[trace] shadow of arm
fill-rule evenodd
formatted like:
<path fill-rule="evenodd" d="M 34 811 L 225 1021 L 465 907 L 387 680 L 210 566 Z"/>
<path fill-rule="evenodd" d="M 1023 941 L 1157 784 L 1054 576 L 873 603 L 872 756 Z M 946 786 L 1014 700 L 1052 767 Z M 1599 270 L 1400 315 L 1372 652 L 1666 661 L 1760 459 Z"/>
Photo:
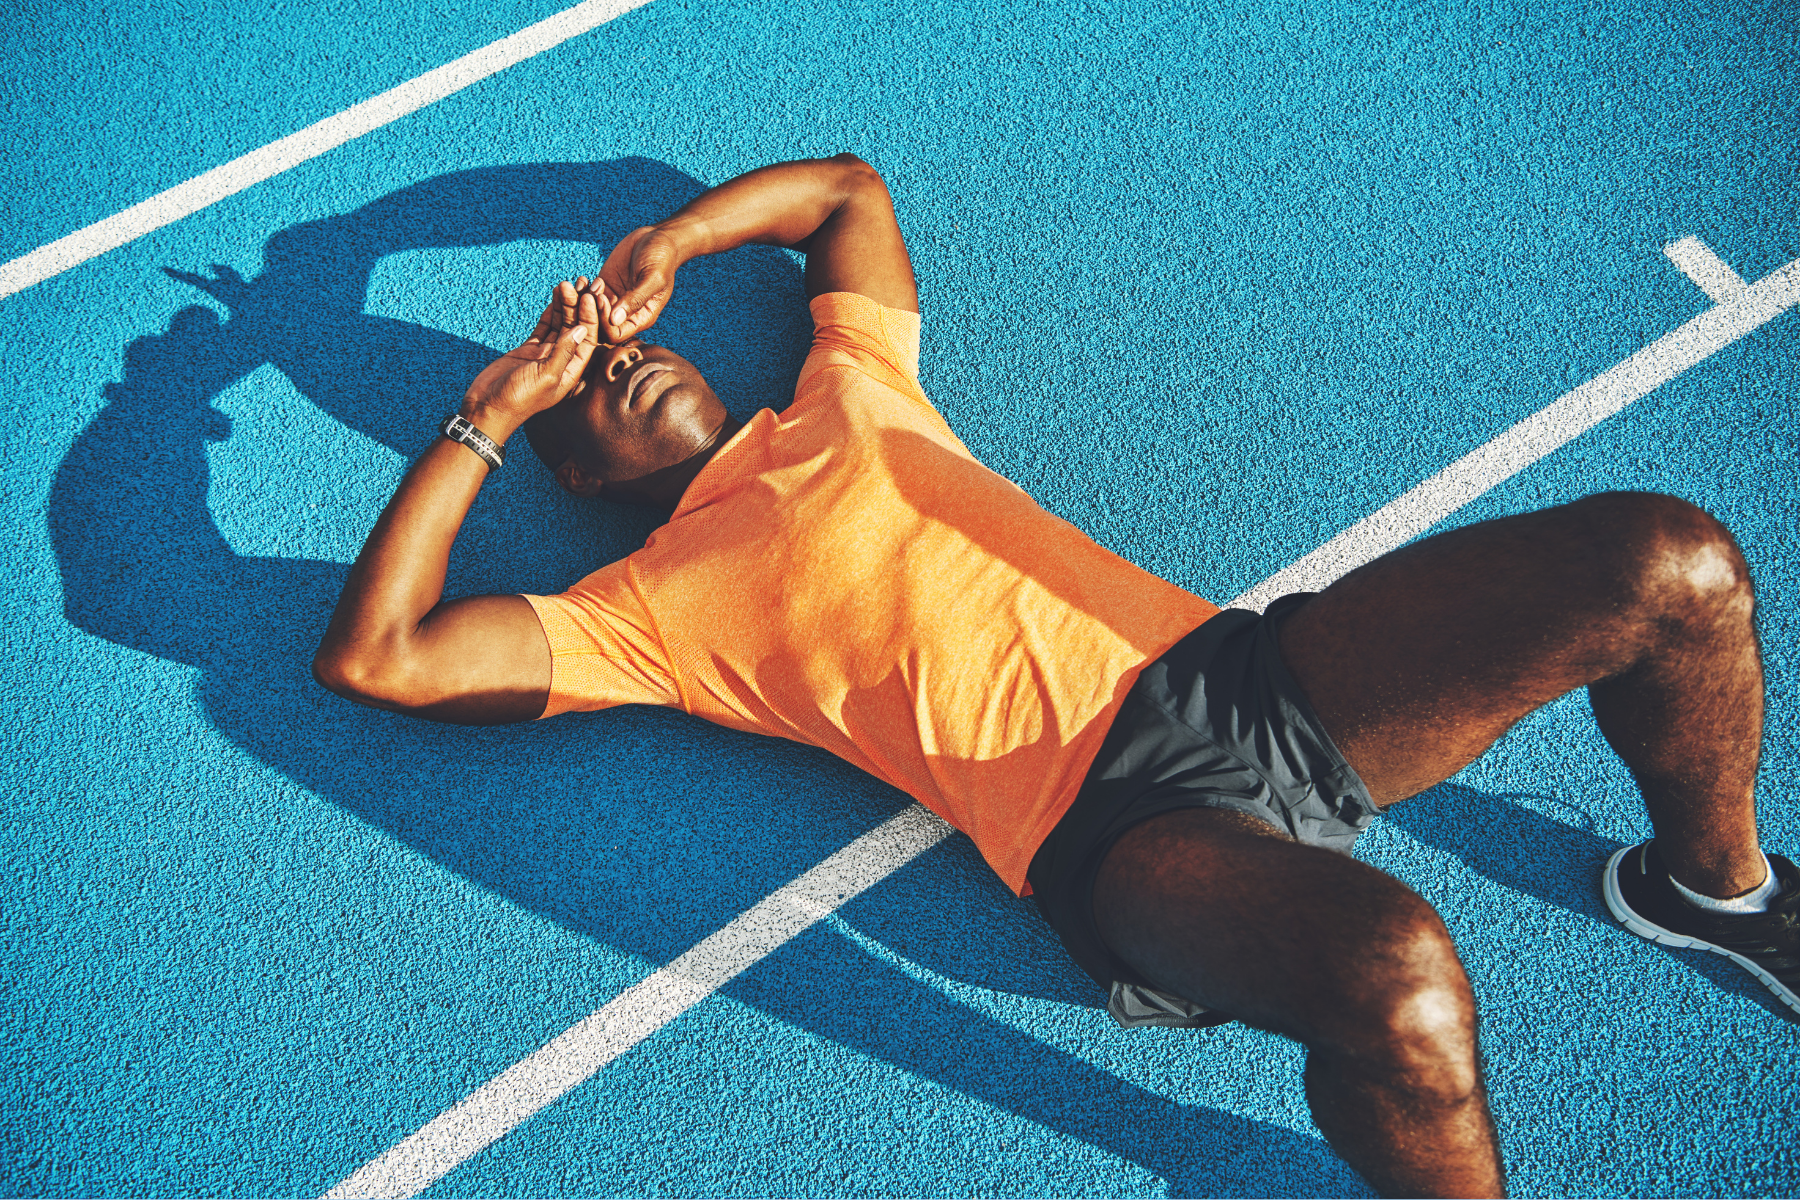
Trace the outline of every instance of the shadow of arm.
<path fill-rule="evenodd" d="M 65 615 L 78 627 L 119 644 L 192 665 L 205 657 L 203 646 L 218 636 L 219 613 L 231 605 L 242 561 L 216 527 L 207 506 L 209 478 L 206 444 L 229 436 L 231 422 L 208 402 L 258 365 L 250 356 L 235 351 L 212 311 L 192 307 L 176 315 L 167 334 L 136 339 L 126 351 L 125 379 L 107 388 L 108 404 L 80 434 L 59 466 L 51 490 L 48 523 L 62 578 Z"/>

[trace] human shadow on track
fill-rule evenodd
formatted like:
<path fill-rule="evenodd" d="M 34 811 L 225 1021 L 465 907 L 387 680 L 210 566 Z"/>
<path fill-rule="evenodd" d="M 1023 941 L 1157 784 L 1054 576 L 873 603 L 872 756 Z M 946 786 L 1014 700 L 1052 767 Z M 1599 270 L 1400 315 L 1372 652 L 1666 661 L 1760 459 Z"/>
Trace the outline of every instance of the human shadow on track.
<path fill-rule="evenodd" d="M 923 862 L 902 869 L 889 888 L 846 905 L 839 928 L 816 927 L 724 989 L 725 994 L 835 1042 L 1135 1164 L 1167 1182 L 1167 1194 L 1179 1196 L 1362 1196 L 1374 1193 L 1320 1138 L 1203 1105 L 1183 1103 L 1107 1068 L 1052 1045 L 949 994 L 934 980 L 919 980 L 884 958 L 897 951 L 902 962 L 928 942 L 943 942 L 937 931 L 916 937 L 887 891 L 919 900 L 935 888 L 942 873 L 939 863 Z M 1117 1031 L 1106 1016 L 1094 1013 L 1093 1045 L 1127 1037 L 1126 1059 L 1152 1053 L 1136 1070 L 1177 1092 L 1194 1081 L 1240 1071 L 1245 1058 L 1209 1056 L 1208 1045 L 1224 1039 L 1275 1042 L 1274 1036 L 1245 1028 Z M 1013 1188 L 1041 1186 L 1049 1195 L 1092 1186 L 1089 1164 L 1071 1163 L 1059 1174 L 1060 1154 L 1006 1175 Z M 997 1134 L 993 1153 L 1041 1153 Z M 1157 1050 L 1181 1062 L 1178 1070 L 1159 1078 Z"/>
<path fill-rule="evenodd" d="M 705 725 L 675 711 L 629 708 L 495 729 L 441 726 L 354 706 L 319 689 L 307 668 L 348 570 L 341 561 L 237 553 L 213 516 L 215 480 L 207 446 L 232 437 L 232 421 L 213 403 L 271 366 L 329 418 L 411 460 L 496 347 L 364 311 L 377 264 L 399 252 L 555 239 L 589 247 L 564 273 L 589 273 L 620 235 L 679 207 L 703 185 L 658 162 L 628 159 L 602 164 L 538 164 L 461 172 L 423 181 L 346 214 L 281 230 L 268 241 L 260 275 L 170 269 L 226 308 L 191 307 L 126 349 L 123 379 L 106 387 L 106 406 L 77 437 L 53 479 L 48 515 L 69 622 L 96 637 L 197 670 L 197 696 L 215 727 L 269 766 L 448 869 L 574 932 L 656 963 L 668 961 L 908 802 L 900 793 L 818 750 Z M 655 334 L 697 361 L 737 415 L 787 404 L 810 334 L 798 266 L 776 249 L 749 247 L 686 267 L 680 292 Z M 644 511 L 570 499 L 528 458 L 489 480 L 457 543 L 447 593 L 553 591 L 639 546 L 658 520 Z M 970 915 L 954 936 L 911 952 L 981 986 L 1092 1006 L 1100 997 L 1039 927 L 1034 961 L 1001 944 L 1010 931 L 1035 927 L 1028 905 L 973 874 L 952 876 L 935 898 L 935 912 Z M 895 1060 L 1029 1117 L 1150 1164 L 1179 1153 L 1158 1144 L 1199 1130 L 1249 1151 L 1294 1136 L 1253 1122 L 1185 1110 L 1170 1128 L 1097 1125 L 1074 1104 L 1059 1109 L 984 1081 L 972 1058 Z M 259 448 L 264 476 L 216 500 L 331 512 L 344 502 L 332 488 L 290 495 L 310 455 L 348 473 L 370 468 L 343 454 L 346 443 L 300 439 Z M 1096 1086 L 1103 1074 L 1010 1029 L 974 1022 L 971 1054 L 996 1054 L 995 1072 L 1072 1070 Z M 893 1053 L 880 1019 L 821 1028 L 875 1058 Z M 771 1010 L 803 1018 L 792 994 Z M 164 699 L 109 680 L 147 705 Z M 898 998 L 931 1006 L 916 983 Z"/>
<path fill-rule="evenodd" d="M 1640 940 L 1613 919 L 1601 896 L 1600 879 L 1605 862 L 1625 844 L 1595 832 L 1592 817 L 1573 805 L 1547 797 L 1493 795 L 1448 782 L 1385 810 L 1383 816 L 1419 841 L 1445 851 L 1496 883 L 1598 922 L 1634 944 Z M 1719 990 L 1745 998 L 1787 1020 L 1781 1005 L 1743 969 L 1711 952 L 1658 947 L 1712 982 Z M 1537 810 L 1548 807 L 1567 814 L 1565 822 Z"/>

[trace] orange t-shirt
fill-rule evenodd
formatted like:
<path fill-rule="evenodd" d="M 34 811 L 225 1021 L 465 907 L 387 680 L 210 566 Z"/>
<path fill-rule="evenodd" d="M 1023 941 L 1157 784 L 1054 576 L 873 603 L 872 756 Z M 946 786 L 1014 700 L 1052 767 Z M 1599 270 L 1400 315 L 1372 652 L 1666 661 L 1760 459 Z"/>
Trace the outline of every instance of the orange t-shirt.
<path fill-rule="evenodd" d="M 921 318 L 852 293 L 831 293 L 811 301 L 816 333 L 791 406 L 779 414 L 764 408 L 715 454 L 644 548 L 595 572 L 558 597 L 530 596 L 554 655 L 547 715 L 633 703 L 676 706 L 713 722 L 821 747 L 901 789 L 969 835 L 994 870 L 1019 895 L 1033 854 L 1071 803 L 1139 669 L 1219 610 L 1104 549 L 974 459 L 927 400 L 916 379 Z"/>

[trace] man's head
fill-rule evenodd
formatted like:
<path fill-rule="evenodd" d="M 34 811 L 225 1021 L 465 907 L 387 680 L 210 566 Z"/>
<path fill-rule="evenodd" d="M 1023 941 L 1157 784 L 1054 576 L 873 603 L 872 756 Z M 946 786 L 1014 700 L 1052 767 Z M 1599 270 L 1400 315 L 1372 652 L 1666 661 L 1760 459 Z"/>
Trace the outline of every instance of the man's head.
<path fill-rule="evenodd" d="M 571 494 L 671 505 L 670 486 L 695 456 L 714 449 L 726 439 L 734 422 L 696 367 L 672 350 L 635 339 L 597 348 L 577 390 L 553 408 L 532 417 L 524 426 L 531 447 Z M 688 480 L 680 478 L 675 497 Z"/>

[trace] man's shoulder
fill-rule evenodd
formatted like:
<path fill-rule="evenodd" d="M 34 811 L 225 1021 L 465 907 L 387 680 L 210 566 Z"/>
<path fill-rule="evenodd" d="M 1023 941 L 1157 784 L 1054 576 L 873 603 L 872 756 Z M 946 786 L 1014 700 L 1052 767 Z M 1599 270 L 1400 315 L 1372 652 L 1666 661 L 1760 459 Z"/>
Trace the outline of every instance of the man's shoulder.
<path fill-rule="evenodd" d="M 884 306 L 855 292 L 831 292 L 815 297 L 809 305 L 815 327 L 811 351 L 800 376 L 803 387 L 810 375 L 830 367 L 848 367 L 906 391 L 920 392 L 918 382 L 921 327 L 921 314 Z"/>

